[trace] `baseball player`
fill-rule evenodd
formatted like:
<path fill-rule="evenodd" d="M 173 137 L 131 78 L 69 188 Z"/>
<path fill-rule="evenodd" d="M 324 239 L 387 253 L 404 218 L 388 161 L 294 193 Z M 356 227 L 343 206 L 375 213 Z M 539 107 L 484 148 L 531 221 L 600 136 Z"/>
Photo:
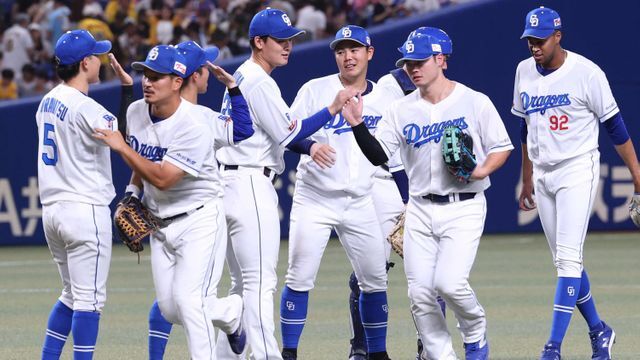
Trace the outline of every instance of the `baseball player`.
<path fill-rule="evenodd" d="M 74 359 L 92 359 L 95 348 L 101 312 L 106 298 L 106 282 L 110 264 L 112 241 L 112 229 L 109 205 L 115 195 L 112 179 L 109 147 L 91 137 L 94 128 L 116 130 L 118 123 L 116 117 L 88 96 L 89 84 L 99 82 L 100 59 L 95 55 L 107 53 L 111 48 L 110 41 L 96 41 L 90 33 L 84 30 L 73 30 L 62 35 L 55 45 L 56 72 L 63 82 L 45 95 L 41 101 L 36 114 L 39 141 L 38 154 L 38 179 L 40 200 L 43 206 L 43 225 L 47 243 L 58 269 L 63 285 L 62 293 L 50 313 L 42 353 L 42 359 L 59 359 L 70 331 L 73 335 Z"/>
<path fill-rule="evenodd" d="M 375 174 L 373 193 L 373 197 L 377 215 L 382 227 L 382 232 L 385 237 L 391 232 L 397 218 L 406 208 L 400 204 L 400 198 L 405 206 L 409 199 L 408 188 L 408 179 L 400 158 L 400 154 L 396 153 L 388 162 L 388 172 L 382 169 L 386 166 L 381 166 Z M 385 93 L 384 98 L 391 102 L 407 95 L 416 90 L 416 86 L 412 82 L 404 68 L 396 68 L 380 78 L 377 83 L 377 90 Z M 445 59 L 442 69 L 447 70 L 448 59 L 452 52 L 452 43 L 448 35 L 443 30 L 432 27 L 419 27 L 408 35 L 407 40 L 411 39 L 418 34 L 429 35 L 439 42 Z M 352 301 L 351 311 L 353 334 L 351 353 L 353 360 L 360 359 L 352 354 L 362 354 L 363 347 L 357 347 L 358 344 L 364 344 L 363 334 L 358 312 L 353 311 L 354 304 Z M 418 349 L 416 359 L 420 359 L 424 347 L 418 335 L 417 345 Z M 436 299 L 446 317 L 446 304 L 439 294 Z M 357 279 L 354 286 L 354 277 L 352 277 L 350 283 L 352 291 L 351 299 L 355 298 L 357 287 Z M 390 243 L 386 242 L 386 253 L 388 261 L 391 249 Z"/>
<path fill-rule="evenodd" d="M 490 186 L 489 175 L 504 163 L 513 147 L 498 113 L 488 97 L 444 76 L 443 69 L 445 58 L 438 40 L 428 35 L 416 35 L 413 39 L 406 41 L 402 48 L 403 56 L 395 65 L 404 66 L 418 90 L 392 104 L 388 110 L 374 138 L 366 128 L 361 118 L 362 101 L 348 103 L 342 113 L 352 126 L 356 140 L 368 159 L 375 165 L 381 165 L 398 151 L 408 175 L 410 199 L 407 205 L 404 238 L 404 260 L 413 316 L 424 346 L 422 357 L 426 359 L 456 359 L 446 321 L 436 300 L 436 292 L 442 296 L 457 318 L 463 341 L 467 360 L 488 359 L 489 346 L 486 337 L 486 321 L 484 312 L 468 282 L 469 277 L 482 233 L 486 214 L 486 203 L 483 191 Z M 445 126 L 456 125 L 472 137 L 477 163 L 469 182 L 461 182 L 449 173 L 443 160 L 441 142 Z"/>
<path fill-rule="evenodd" d="M 127 113 L 129 147 L 119 132 L 97 129 L 94 137 L 101 139 L 122 156 L 125 161 L 142 180 L 145 195 L 143 201 L 153 214 L 163 219 L 165 226 L 151 236 L 152 269 L 158 304 L 164 318 L 172 323 L 182 324 L 185 329 L 191 359 L 215 359 L 215 344 L 212 312 L 218 311 L 217 305 L 226 307 L 228 319 L 226 332 L 241 329 L 242 303 L 229 297 L 225 303 L 210 298 L 219 280 L 219 274 L 216 270 L 216 246 L 224 246 L 226 231 L 222 198 L 223 189 L 215 158 L 211 122 L 197 106 L 181 98 L 180 89 L 187 74 L 186 60 L 175 47 L 162 45 L 151 49 L 145 61 L 133 63 L 134 69 L 144 70 L 143 83 L 144 98 L 131 104 Z M 244 347 L 242 336 L 229 337 L 239 343 L 230 344 L 234 352 L 241 353 Z"/>
<path fill-rule="evenodd" d="M 587 323 L 593 351 L 592 359 L 611 359 L 611 351 L 616 335 L 613 329 L 599 318 L 590 289 L 590 282 L 583 265 L 583 247 L 598 185 L 600 168 L 598 145 L 599 123 L 602 123 L 615 145 L 616 150 L 627 166 L 632 176 L 635 190 L 634 199 L 640 199 L 640 170 L 634 148 L 604 72 L 595 64 L 581 55 L 563 49 L 560 43 L 563 34 L 561 19 L 557 11 L 542 7 L 528 12 L 525 21 L 525 30 L 520 38 L 526 38 L 532 57 L 519 63 L 516 71 L 512 113 L 521 118 L 521 138 L 523 154 L 522 171 L 523 187 L 519 198 L 521 210 L 531 210 L 537 206 L 541 222 L 551 250 L 558 277 L 555 294 L 550 337 L 539 359 L 561 360 L 561 344 L 570 322 L 573 310 L 577 306 Z"/>
<path fill-rule="evenodd" d="M 303 155 L 298 166 L 297 179 L 292 205 L 289 241 L 289 264 L 285 282 L 286 286 L 282 293 L 280 314 L 283 339 L 283 359 L 296 359 L 298 344 L 306 320 L 309 292 L 313 287 L 324 249 L 330 237 L 331 230 L 335 229 L 359 280 L 357 285 L 360 289 L 359 306 L 370 359 L 389 359 L 386 350 L 386 335 L 388 314 L 386 293 L 387 283 L 384 241 L 372 198 L 373 177 L 376 170 L 357 148 L 350 127 L 341 114 L 336 114 L 333 120 L 312 136 L 313 140 L 330 146 L 335 149 L 335 160 L 333 166 L 324 169 L 314 162 L 310 156 Z M 380 119 L 385 101 L 375 93 L 374 83 L 366 79 L 368 64 L 374 53 L 368 33 L 359 26 L 348 25 L 339 30 L 330 45 L 334 52 L 339 73 L 311 80 L 300 89 L 292 106 L 293 117 L 305 118 L 322 108 L 323 104 L 331 100 L 332 94 L 345 88 L 351 88 L 363 93 L 368 101 L 364 116 L 368 128 L 375 130 Z"/>
<path fill-rule="evenodd" d="M 196 105 L 198 94 L 206 93 L 211 67 L 217 79 L 224 83 L 231 92 L 231 98 L 234 103 L 232 111 L 233 122 L 229 116 L 224 116 L 207 107 L 198 105 L 197 108 L 202 111 L 209 123 L 213 132 L 215 151 L 221 147 L 235 144 L 251 136 L 254 132 L 246 103 L 233 77 L 221 68 L 211 63 L 217 58 L 219 50 L 215 47 L 204 49 L 193 41 L 186 41 L 175 46 L 179 53 L 184 56 L 186 63 L 186 76 L 180 91 L 182 98 Z M 227 316 L 242 308 L 242 298 L 237 295 L 232 295 L 224 299 L 216 299 L 217 286 L 210 289 L 208 296 L 212 319 L 217 327 L 223 329 L 228 336 L 247 336 L 240 328 L 233 331 L 234 320 L 237 315 Z M 150 360 L 163 358 L 172 326 L 162 315 L 156 300 L 149 311 L 149 327 L 148 344 Z M 226 254 L 226 238 L 215 243 L 215 256 L 213 272 L 213 278 L 220 278 Z M 245 341 L 240 339 L 232 339 L 230 343 Z"/>
<path fill-rule="evenodd" d="M 321 108 L 314 114 L 304 119 L 293 117 L 270 73 L 276 68 L 287 64 L 292 47 L 292 38 L 304 32 L 295 28 L 285 13 L 276 9 L 268 8 L 257 13 L 252 19 L 249 29 L 250 42 L 252 50 L 251 57 L 238 68 L 234 76 L 248 104 L 255 133 L 252 137 L 233 147 L 225 147 L 216 154 L 225 183 L 225 202 L 230 244 L 228 248 L 227 259 L 232 280 L 230 294 L 242 294 L 244 301 L 244 316 L 251 356 L 255 359 L 282 359 L 274 334 L 273 297 L 277 282 L 276 268 L 280 241 L 280 234 L 276 192 L 272 184 L 276 175 L 284 170 L 283 154 L 285 146 L 302 140 L 314 133 L 329 121 L 338 113 L 347 100 L 355 95 L 356 90 L 342 90 L 327 101 L 328 107 Z M 233 358 L 227 347 L 220 344 L 227 341 L 227 337 L 218 337 L 218 353 L 221 358 Z M 227 116 L 233 105 L 225 93 L 221 113 Z"/>

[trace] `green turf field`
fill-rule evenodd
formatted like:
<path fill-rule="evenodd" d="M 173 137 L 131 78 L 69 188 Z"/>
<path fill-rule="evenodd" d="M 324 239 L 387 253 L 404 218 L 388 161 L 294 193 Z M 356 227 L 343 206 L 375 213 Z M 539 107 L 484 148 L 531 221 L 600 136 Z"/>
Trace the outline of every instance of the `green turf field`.
<path fill-rule="evenodd" d="M 536 359 L 547 337 L 555 284 L 555 273 L 546 243 L 541 235 L 486 236 L 481 243 L 471 282 L 487 313 L 492 359 L 517 360 Z M 1 284 L 0 289 L 0 359 L 38 359 L 49 309 L 58 297 L 60 282 L 57 272 L 46 247 L 9 247 L 0 249 Z M 592 282 L 592 290 L 603 318 L 614 327 L 618 335 L 614 359 L 640 359 L 640 236 L 636 233 L 590 235 L 585 246 L 585 260 Z M 135 256 L 122 246 L 114 246 L 107 300 L 102 319 L 95 359 L 145 359 L 147 355 L 147 314 L 154 297 L 148 249 L 139 266 Z M 315 289 L 311 294 L 307 324 L 301 340 L 299 359 L 347 359 L 349 333 L 347 301 L 349 269 L 345 254 L 337 241 L 332 241 L 327 249 Z M 406 283 L 400 259 L 395 258 L 396 266 L 389 273 L 390 322 L 388 337 L 389 353 L 394 360 L 407 360 L 415 357 L 415 332 L 408 310 Z M 590 345 L 585 324 L 577 310 L 563 347 L 563 360 L 590 359 Z M 182 327 L 177 326 L 168 345 L 166 359 L 188 359 Z M 464 355 L 453 317 L 449 311 L 448 316 L 458 356 Z M 287 242 L 282 242 L 279 269 L 281 290 L 287 257 Z M 72 359 L 71 347 L 67 346 L 62 358 Z M 224 276 L 222 286 L 226 289 L 229 282 Z M 280 291 L 275 302 L 278 309 Z"/>

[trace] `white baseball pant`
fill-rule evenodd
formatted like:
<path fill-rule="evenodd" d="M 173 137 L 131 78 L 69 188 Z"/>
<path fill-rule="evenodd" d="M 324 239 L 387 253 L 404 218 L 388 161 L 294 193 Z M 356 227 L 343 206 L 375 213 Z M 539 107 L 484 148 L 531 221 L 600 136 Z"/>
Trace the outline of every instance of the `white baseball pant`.
<path fill-rule="evenodd" d="M 537 165 L 534 169 L 534 185 L 539 216 L 546 236 L 559 277 L 566 277 L 581 278 L 583 268 L 583 246 L 598 187 L 600 175 L 599 151 L 596 149 L 590 152 L 562 162 L 553 166 L 543 167 Z"/>
<path fill-rule="evenodd" d="M 484 338 L 486 330 L 486 322 L 485 313 L 468 281 L 483 230 L 486 213 L 486 203 L 483 193 L 478 193 L 473 199 L 448 203 L 436 203 L 421 197 L 412 196 L 407 207 L 404 238 L 405 271 L 408 283 L 412 311 L 424 348 L 423 357 L 428 360 L 446 360 L 457 359 L 452 346 L 452 340 L 439 304 L 436 300 L 436 294 L 440 295 L 455 314 L 464 343 L 473 343 Z"/>
<path fill-rule="evenodd" d="M 215 199 L 205 203 L 204 207 L 189 215 L 177 219 L 151 236 L 152 270 L 157 300 L 163 316 L 170 322 L 184 325 L 189 352 L 192 359 L 215 359 L 215 333 L 208 309 L 211 302 L 207 297 L 217 287 L 220 276 L 214 269 L 223 266 L 216 263 L 216 243 L 224 242 L 225 228 L 224 211 L 222 199 Z M 238 311 L 235 321 L 236 325 L 240 315 Z"/>
<path fill-rule="evenodd" d="M 227 249 L 227 257 L 231 278 L 230 294 L 242 295 L 244 302 L 243 324 L 247 335 L 248 348 L 245 352 L 250 351 L 250 359 L 282 360 L 279 347 L 275 337 L 274 312 L 274 294 L 277 284 L 276 268 L 280 243 L 280 225 L 278 211 L 278 197 L 269 177 L 264 176 L 264 168 L 247 168 L 241 167 L 236 170 L 226 170 L 222 169 L 225 185 L 225 204 L 229 238 L 229 245 Z M 246 356 L 234 354 L 230 349 L 226 335 L 217 337 L 217 354 L 219 359 L 240 359 Z"/>
<path fill-rule="evenodd" d="M 299 180 L 296 184 L 291 213 L 289 244 L 289 265 L 285 281 L 288 287 L 296 291 L 308 291 L 313 288 L 324 250 L 330 238 L 332 228 L 335 230 L 346 252 L 358 280 L 361 291 L 368 293 L 386 291 L 387 287 L 386 260 L 384 252 L 384 242 L 371 195 L 352 196 L 343 191 L 326 192 L 314 189 Z"/>
<path fill-rule="evenodd" d="M 63 288 L 59 300 L 68 307 L 76 311 L 101 312 L 106 300 L 106 284 L 110 265 L 112 245 L 112 233 L 111 214 L 108 206 L 100 206 L 83 203 L 69 202 L 57 202 L 49 205 L 43 205 L 43 226 L 48 246 L 58 269 L 63 284 Z"/>

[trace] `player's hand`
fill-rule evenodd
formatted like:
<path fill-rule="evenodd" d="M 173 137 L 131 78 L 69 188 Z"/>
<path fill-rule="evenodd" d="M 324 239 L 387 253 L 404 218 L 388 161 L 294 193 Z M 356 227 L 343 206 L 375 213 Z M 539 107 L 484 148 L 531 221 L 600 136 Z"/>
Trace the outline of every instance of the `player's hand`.
<path fill-rule="evenodd" d="M 119 152 L 128 146 L 125 141 L 122 135 L 118 130 L 114 131 L 107 129 L 102 129 L 96 128 L 91 136 L 102 141 L 115 151 Z"/>
<path fill-rule="evenodd" d="M 533 191 L 533 184 L 530 182 L 524 182 L 520 193 L 519 200 L 519 209 L 526 211 L 534 210 L 537 206 L 535 201 L 535 197 Z"/>
<path fill-rule="evenodd" d="M 219 81 L 225 85 L 229 89 L 233 88 L 237 86 L 235 79 L 232 75 L 226 72 L 223 68 L 212 63 L 207 60 L 207 65 L 211 72 L 215 77 Z"/>
<path fill-rule="evenodd" d="M 351 88 L 346 88 L 339 91 L 334 99 L 333 103 L 327 108 L 333 117 L 340 112 L 348 101 L 358 94 L 358 90 Z"/>
<path fill-rule="evenodd" d="M 345 104 L 342 110 L 342 114 L 347 121 L 352 127 L 358 125 L 362 123 L 363 101 L 361 94 L 357 92 L 357 96 L 354 98 L 350 98 Z"/>
<path fill-rule="evenodd" d="M 122 86 L 132 86 L 133 84 L 133 80 L 131 76 L 124 70 L 117 60 L 113 54 L 114 53 L 109 53 L 108 56 L 110 63 L 111 68 L 112 68 L 115 73 L 119 78 Z"/>
<path fill-rule="evenodd" d="M 335 157 L 336 151 L 329 144 L 314 143 L 311 147 L 310 151 L 310 155 L 316 164 L 322 169 L 330 168 L 335 164 L 336 156 Z"/>

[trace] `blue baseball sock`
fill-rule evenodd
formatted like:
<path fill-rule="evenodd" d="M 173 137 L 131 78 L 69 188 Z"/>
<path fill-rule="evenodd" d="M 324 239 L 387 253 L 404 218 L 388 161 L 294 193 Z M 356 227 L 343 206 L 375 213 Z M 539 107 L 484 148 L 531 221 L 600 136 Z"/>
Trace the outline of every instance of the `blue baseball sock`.
<path fill-rule="evenodd" d="M 100 313 L 84 311 L 74 311 L 72 325 L 72 331 L 74 342 L 74 360 L 79 360 L 92 359 L 96 344 L 99 327 Z"/>
<path fill-rule="evenodd" d="M 149 326 L 148 342 L 149 360 L 159 360 L 163 359 L 165 350 L 169 337 L 173 325 L 163 317 L 159 308 L 157 301 L 154 301 L 149 313 L 149 320 L 148 318 Z"/>
<path fill-rule="evenodd" d="M 569 325 L 573 311 L 575 307 L 577 298 L 580 291 L 581 278 L 559 277 L 558 276 L 554 305 L 551 333 L 549 341 L 554 343 L 561 344 Z"/>
<path fill-rule="evenodd" d="M 369 354 L 386 351 L 386 339 L 388 315 L 388 307 L 386 290 L 381 292 L 367 293 L 361 292 L 360 297 L 360 311 L 367 344 L 367 351 Z"/>
<path fill-rule="evenodd" d="M 72 309 L 68 307 L 60 301 L 57 301 L 52 308 L 48 320 L 45 338 L 42 350 L 42 360 L 55 360 L 59 359 L 68 336 L 71 330 L 73 313 Z"/>
<path fill-rule="evenodd" d="M 286 285 L 282 292 L 281 301 L 280 312 L 281 330 L 283 342 L 283 348 L 288 349 L 297 349 L 306 319 L 308 307 L 308 303 L 309 291 L 296 291 L 291 289 Z"/>
<path fill-rule="evenodd" d="M 597 330 L 601 330 L 603 326 L 590 291 L 590 282 L 586 270 L 583 270 L 582 275 L 580 289 L 577 301 L 576 302 L 577 307 L 583 316 L 587 323 L 591 332 Z"/>

